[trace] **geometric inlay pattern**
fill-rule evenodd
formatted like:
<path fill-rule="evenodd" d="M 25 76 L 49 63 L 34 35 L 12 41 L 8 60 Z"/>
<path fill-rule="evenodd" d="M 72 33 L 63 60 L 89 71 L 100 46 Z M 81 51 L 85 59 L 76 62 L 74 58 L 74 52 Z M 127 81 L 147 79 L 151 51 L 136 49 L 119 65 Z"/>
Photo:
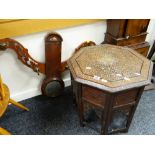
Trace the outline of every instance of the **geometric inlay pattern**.
<path fill-rule="evenodd" d="M 90 81 L 91 82 L 107 87 L 123 89 L 123 87 L 127 87 L 132 84 L 134 85 L 139 83 L 144 84 L 149 83 L 150 77 L 149 77 L 151 70 L 151 62 L 147 59 L 133 50 L 129 48 L 122 47 L 113 45 L 104 44 L 102 45 L 85 47 L 80 49 L 79 51 L 72 56 L 68 62 L 69 67 L 75 79 L 76 80 L 83 83 L 90 84 Z"/>

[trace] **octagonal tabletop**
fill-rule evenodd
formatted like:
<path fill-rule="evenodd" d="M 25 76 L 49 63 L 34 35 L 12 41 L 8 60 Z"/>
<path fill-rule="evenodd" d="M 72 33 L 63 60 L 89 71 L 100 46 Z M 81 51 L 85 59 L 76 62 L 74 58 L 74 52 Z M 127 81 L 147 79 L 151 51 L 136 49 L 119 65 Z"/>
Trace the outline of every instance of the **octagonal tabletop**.
<path fill-rule="evenodd" d="M 124 47 L 106 44 L 102 44 L 104 45 L 92 46 L 82 48 L 69 59 L 68 64 L 71 72 L 75 81 L 95 87 L 109 92 L 115 92 L 131 88 L 143 86 L 149 84 L 151 79 L 153 63 L 152 62 L 132 49 Z"/>

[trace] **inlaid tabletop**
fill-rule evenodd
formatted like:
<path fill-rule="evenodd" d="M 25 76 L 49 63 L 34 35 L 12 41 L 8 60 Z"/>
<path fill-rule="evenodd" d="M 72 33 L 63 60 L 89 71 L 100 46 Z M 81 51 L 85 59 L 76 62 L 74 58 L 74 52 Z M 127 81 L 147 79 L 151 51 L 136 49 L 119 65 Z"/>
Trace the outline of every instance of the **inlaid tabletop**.
<path fill-rule="evenodd" d="M 152 65 L 151 61 L 150 61 L 143 56 L 139 54 L 135 51 L 129 48 L 106 44 L 101 45 L 85 47 L 80 49 L 79 51 L 72 56 L 68 62 L 69 67 L 73 75 L 75 81 L 85 84 L 87 84 L 95 87 L 112 92 L 118 91 L 129 88 L 136 87 L 149 84 L 150 82 L 152 71 Z"/>

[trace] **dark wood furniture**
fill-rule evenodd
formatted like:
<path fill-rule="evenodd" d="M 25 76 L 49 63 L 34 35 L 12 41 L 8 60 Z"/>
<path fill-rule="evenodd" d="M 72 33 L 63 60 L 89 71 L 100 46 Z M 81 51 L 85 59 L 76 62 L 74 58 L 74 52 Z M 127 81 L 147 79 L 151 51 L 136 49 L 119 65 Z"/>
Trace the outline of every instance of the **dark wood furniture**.
<path fill-rule="evenodd" d="M 107 20 L 107 30 L 105 34 L 105 38 L 103 43 L 107 43 L 122 46 L 127 46 L 134 49 L 138 52 L 146 57 L 149 49 L 149 43 L 145 41 L 147 35 L 147 31 L 148 25 L 150 20 L 148 19 L 111 19 Z"/>
<path fill-rule="evenodd" d="M 73 92 L 78 108 L 80 120 L 80 125 L 87 125 L 101 132 L 101 134 L 109 134 L 117 132 L 127 132 L 131 123 L 133 116 L 139 101 L 145 85 L 149 84 L 150 82 L 152 70 L 152 62 L 147 59 L 130 48 L 126 48 L 118 46 L 104 44 L 97 46 L 91 46 L 82 48 L 77 52 L 69 59 L 68 63 L 71 73 Z"/>

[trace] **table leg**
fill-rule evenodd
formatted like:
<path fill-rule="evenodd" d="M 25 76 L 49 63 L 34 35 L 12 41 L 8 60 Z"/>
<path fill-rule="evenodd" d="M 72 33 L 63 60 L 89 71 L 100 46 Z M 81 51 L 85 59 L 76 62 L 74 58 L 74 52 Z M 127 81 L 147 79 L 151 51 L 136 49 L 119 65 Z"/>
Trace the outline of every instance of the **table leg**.
<path fill-rule="evenodd" d="M 127 132 L 129 128 L 132 120 L 135 112 L 140 99 L 144 89 L 144 87 L 142 87 L 139 91 L 139 93 L 138 93 L 135 105 L 131 108 L 130 113 L 128 117 L 127 126 L 126 125 L 127 128 Z"/>
<path fill-rule="evenodd" d="M 84 124 L 84 109 L 83 111 L 84 107 L 83 109 L 82 95 L 82 85 L 80 84 L 77 85 L 78 88 L 76 90 L 78 91 L 76 92 L 78 97 L 77 98 L 78 109 L 79 113 L 80 120 L 80 124 L 83 128 Z"/>
<path fill-rule="evenodd" d="M 104 115 L 102 119 L 102 123 L 101 134 L 105 134 L 104 135 L 108 134 L 108 127 L 109 127 L 112 114 L 112 109 L 113 103 L 115 100 L 115 94 L 109 95 L 111 94 L 108 94 L 106 99 L 106 103 L 108 104 L 105 104 L 104 113 Z"/>

